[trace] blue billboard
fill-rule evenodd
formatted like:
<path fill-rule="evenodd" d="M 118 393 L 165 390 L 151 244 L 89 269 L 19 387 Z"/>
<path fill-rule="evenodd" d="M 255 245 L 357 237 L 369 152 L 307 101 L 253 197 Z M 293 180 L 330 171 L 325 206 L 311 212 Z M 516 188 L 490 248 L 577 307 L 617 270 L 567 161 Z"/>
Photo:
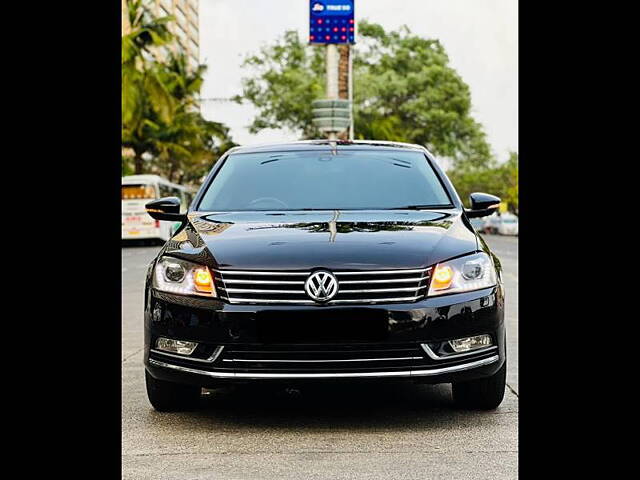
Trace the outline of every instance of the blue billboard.
<path fill-rule="evenodd" d="M 309 41 L 312 44 L 351 44 L 355 43 L 355 31 L 354 0 L 310 0 L 310 18 Z"/>

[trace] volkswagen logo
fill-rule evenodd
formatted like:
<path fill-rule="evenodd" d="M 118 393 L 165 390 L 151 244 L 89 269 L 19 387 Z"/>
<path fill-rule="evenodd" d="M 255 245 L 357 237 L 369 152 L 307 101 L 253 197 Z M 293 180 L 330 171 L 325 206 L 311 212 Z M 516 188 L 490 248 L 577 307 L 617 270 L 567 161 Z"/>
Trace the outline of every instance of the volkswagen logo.
<path fill-rule="evenodd" d="M 338 282 L 335 276 L 331 272 L 324 270 L 320 270 L 311 274 L 305 282 L 305 290 L 308 296 L 315 301 L 320 303 L 329 301 L 338 293 Z"/>

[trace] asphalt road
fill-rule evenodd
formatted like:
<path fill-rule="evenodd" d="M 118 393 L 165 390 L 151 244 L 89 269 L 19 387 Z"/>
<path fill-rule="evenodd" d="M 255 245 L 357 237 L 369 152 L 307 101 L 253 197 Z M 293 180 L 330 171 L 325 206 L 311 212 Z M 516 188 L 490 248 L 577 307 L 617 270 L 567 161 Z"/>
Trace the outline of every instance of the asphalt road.
<path fill-rule="evenodd" d="M 508 388 L 503 402 L 497 410 L 490 412 L 458 411 L 452 403 L 450 385 L 411 385 L 346 388 L 335 387 L 297 391 L 249 388 L 206 391 L 202 408 L 196 412 L 163 414 L 155 412 L 146 399 L 142 359 L 143 337 L 142 305 L 144 276 L 147 266 L 160 247 L 122 247 L 122 465 L 123 479 L 328 479 L 517 479 L 518 423 L 518 238 L 487 235 L 486 240 L 503 263 L 507 297 L 506 312 L 508 347 Z"/>

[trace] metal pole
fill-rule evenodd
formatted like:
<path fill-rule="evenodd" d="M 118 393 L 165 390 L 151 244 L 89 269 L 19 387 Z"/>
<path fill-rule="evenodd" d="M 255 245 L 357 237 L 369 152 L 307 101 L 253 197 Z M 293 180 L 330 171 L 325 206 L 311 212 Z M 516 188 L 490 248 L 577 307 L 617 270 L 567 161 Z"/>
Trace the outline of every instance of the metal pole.
<path fill-rule="evenodd" d="M 354 139 L 354 124 L 353 101 L 353 54 L 352 45 L 349 45 L 349 60 L 348 83 L 349 97 L 351 113 L 351 122 L 349 130 L 349 138 L 352 142 Z"/>
<path fill-rule="evenodd" d="M 332 100 L 339 99 L 338 76 L 339 54 L 336 44 L 326 44 L 326 98 Z M 337 140 L 337 134 L 331 131 L 328 135 L 329 140 Z"/>

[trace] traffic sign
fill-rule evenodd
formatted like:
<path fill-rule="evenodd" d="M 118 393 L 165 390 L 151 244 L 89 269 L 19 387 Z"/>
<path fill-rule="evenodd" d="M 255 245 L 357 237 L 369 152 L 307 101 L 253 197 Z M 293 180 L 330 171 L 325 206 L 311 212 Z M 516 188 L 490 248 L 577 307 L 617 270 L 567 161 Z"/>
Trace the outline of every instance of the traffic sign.
<path fill-rule="evenodd" d="M 310 0 L 310 18 L 309 41 L 312 44 L 355 44 L 355 29 L 354 0 Z"/>

